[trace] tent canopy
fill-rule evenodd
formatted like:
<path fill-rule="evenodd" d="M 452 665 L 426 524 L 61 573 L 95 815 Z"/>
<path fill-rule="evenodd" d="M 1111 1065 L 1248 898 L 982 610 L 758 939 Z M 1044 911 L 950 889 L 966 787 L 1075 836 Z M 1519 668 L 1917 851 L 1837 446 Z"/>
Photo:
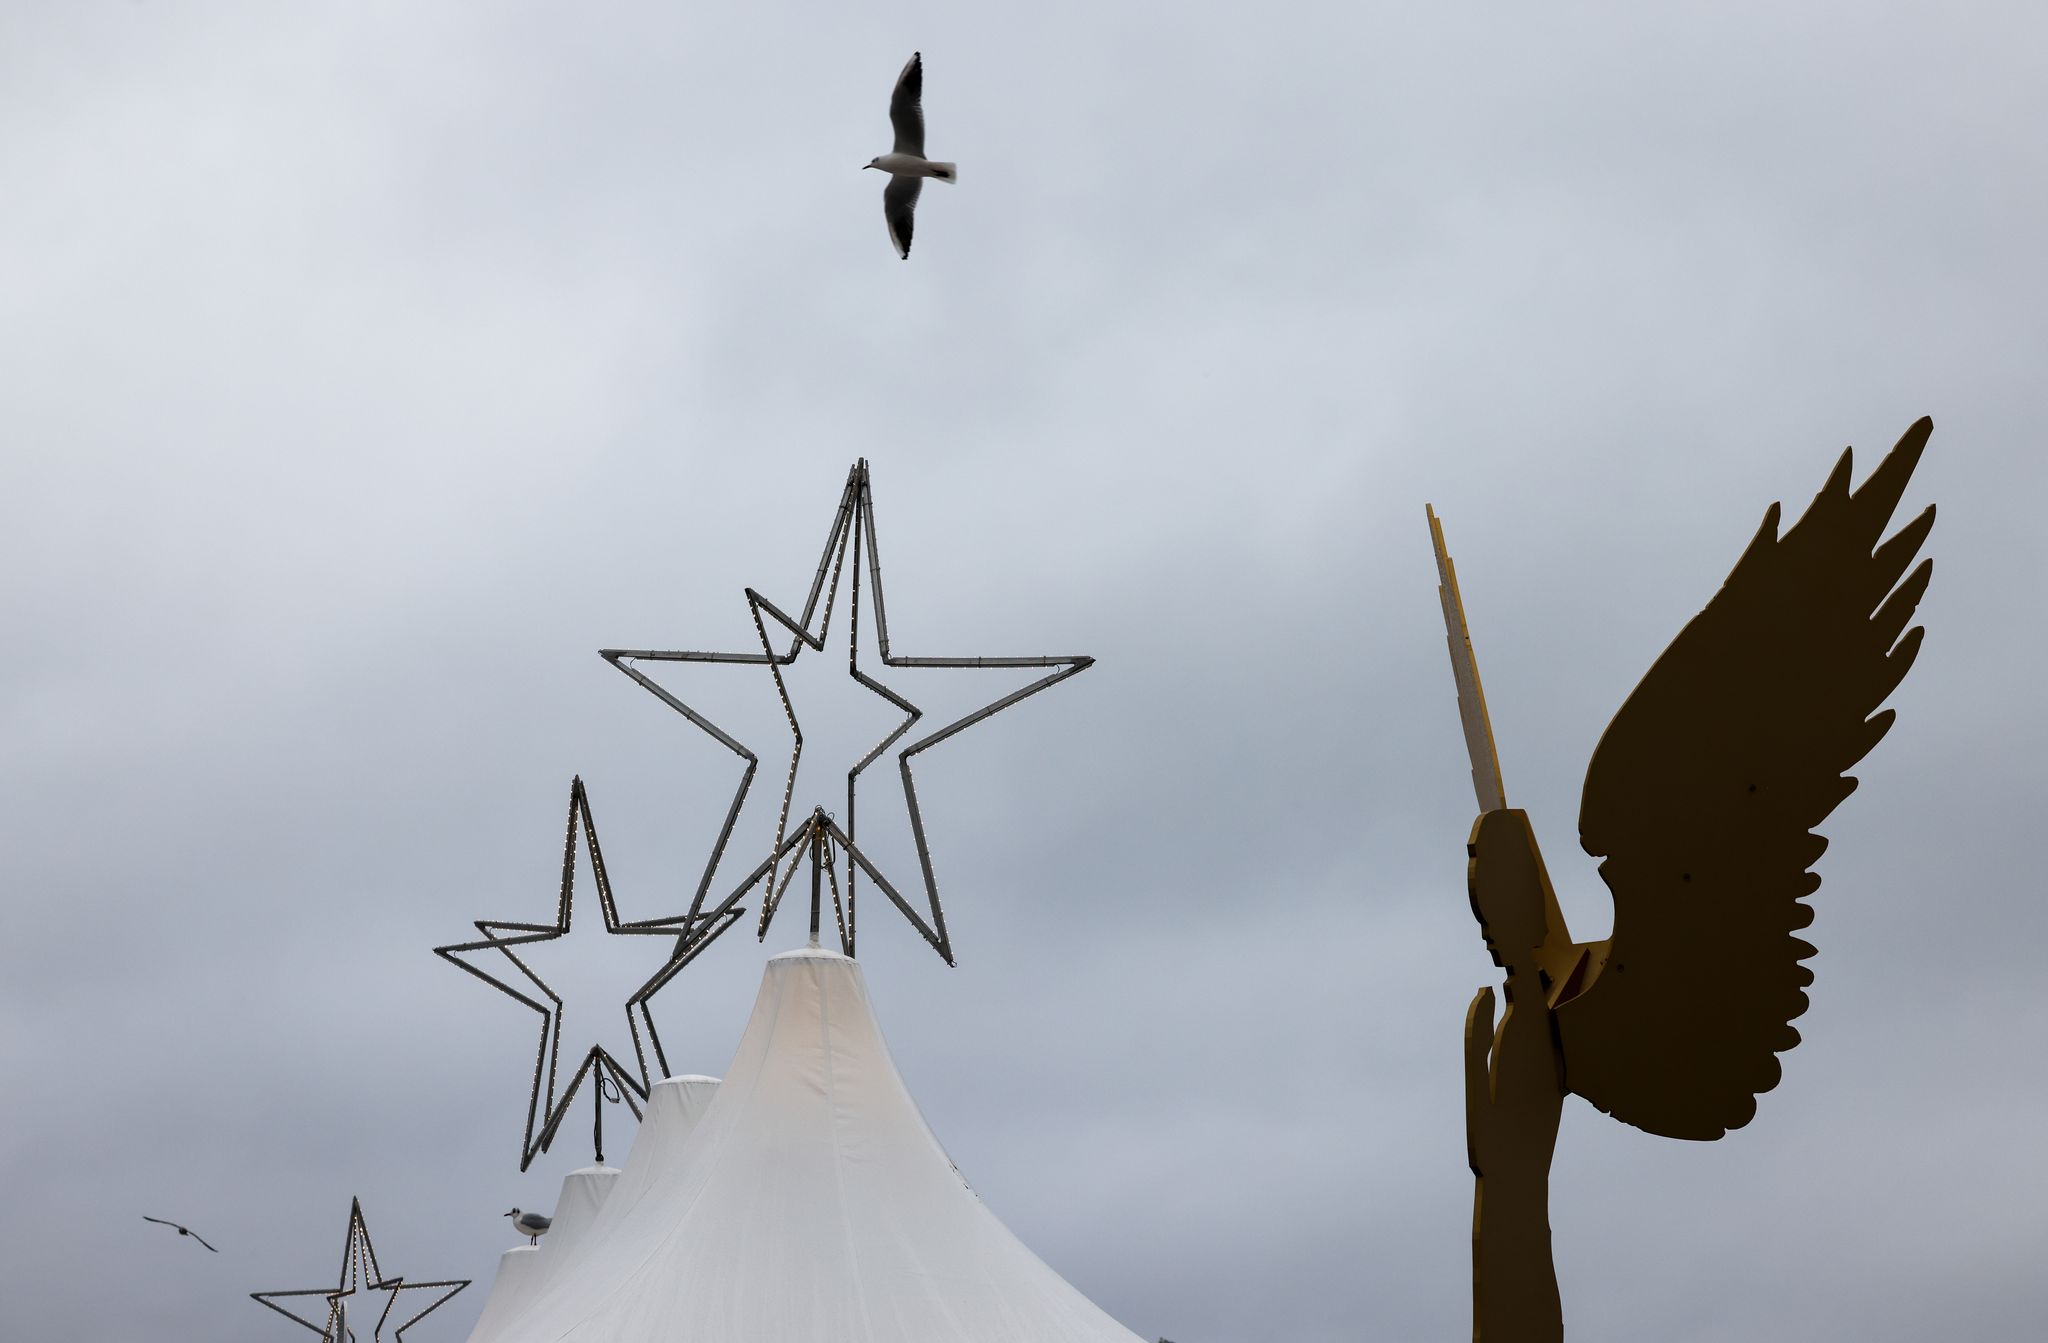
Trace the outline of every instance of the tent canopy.
<path fill-rule="evenodd" d="M 896 1071 L 873 1015 L 858 963 L 835 952 L 812 949 L 775 956 L 767 965 L 757 1002 L 730 1070 L 696 1126 L 677 1144 L 657 1121 L 644 1126 L 626 1166 L 588 1226 L 515 1312 L 497 1313 L 491 1343 L 1059 1343 L 1136 1343 L 1136 1339 L 1019 1243 L 974 1194 L 932 1134 Z"/>

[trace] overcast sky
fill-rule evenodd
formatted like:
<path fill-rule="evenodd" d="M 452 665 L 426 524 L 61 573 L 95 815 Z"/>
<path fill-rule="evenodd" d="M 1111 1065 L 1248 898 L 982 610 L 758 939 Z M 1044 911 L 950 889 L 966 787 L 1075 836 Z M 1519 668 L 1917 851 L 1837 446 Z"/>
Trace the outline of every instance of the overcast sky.
<path fill-rule="evenodd" d="M 601 646 L 746 648 L 745 585 L 799 603 L 849 461 L 871 458 L 896 652 L 1094 654 L 1096 668 L 932 753 L 919 778 L 959 967 L 948 971 L 878 899 L 866 905 L 861 958 L 902 1073 L 958 1165 L 1019 1237 L 1138 1334 L 1190 1343 L 1459 1338 L 1470 1326 L 1459 1032 L 1469 996 L 1494 976 L 1462 890 L 1470 796 L 1422 506 L 1443 514 L 1470 610 L 1511 802 L 1529 808 L 1577 935 L 1605 933 L 1606 893 L 1575 840 L 1579 782 L 1602 727 L 1669 638 L 1712 594 L 1773 499 L 1797 512 L 1852 442 L 1859 478 L 1917 415 L 1937 426 L 1901 516 L 1938 500 L 1925 648 L 1856 794 L 1827 822 L 1806 1038 L 1751 1126 L 1711 1145 L 1654 1138 L 1569 1101 L 1553 1179 L 1557 1262 L 1574 1339 L 2021 1337 L 2048 1311 L 2041 868 L 2043 467 L 2039 405 L 2048 307 L 2048 23 L 2026 5 L 1019 5 L 75 4 L 0 8 L 0 844 L 0 1334 L 43 1341 L 288 1339 L 248 1291 L 328 1285 L 356 1195 L 387 1273 L 480 1280 L 411 1337 L 459 1341 L 483 1299 L 513 1204 L 543 1208 L 588 1152 L 582 1115 L 531 1173 L 516 1170 L 534 1018 L 431 956 L 480 919 L 550 918 L 570 776 L 585 778 L 625 918 L 681 911 L 734 781 L 733 759 L 595 656 Z M 796 913 L 760 944 L 738 929 L 654 1002 L 674 1069 L 722 1072 L 768 954 L 801 942 Z M 887 92 L 912 49 L 924 51 L 929 145 L 963 180 L 925 189 L 912 259 L 892 254 L 867 159 L 888 149 Z M 820 725 L 806 807 L 880 720 L 822 661 L 791 685 Z M 605 1021 L 605 991 L 659 950 L 603 946 L 594 903 L 547 963 Z M 772 763 L 787 737 L 760 672 L 677 671 Z M 936 713 L 1001 689 L 993 672 L 904 677 Z M 860 814 L 885 859 L 910 852 L 885 785 Z M 766 851 L 775 763 L 735 843 Z M 143 1212 L 190 1222 L 219 1256 L 139 1221 Z"/>

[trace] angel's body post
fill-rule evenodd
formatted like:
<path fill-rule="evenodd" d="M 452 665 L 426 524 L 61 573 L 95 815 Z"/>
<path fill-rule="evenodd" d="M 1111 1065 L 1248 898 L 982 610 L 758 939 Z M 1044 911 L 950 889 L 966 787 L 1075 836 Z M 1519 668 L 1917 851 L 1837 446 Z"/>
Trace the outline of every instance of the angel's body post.
<path fill-rule="evenodd" d="M 1550 1245 L 1548 1176 L 1565 1094 L 1563 1060 L 1549 1000 L 1553 979 L 1542 967 L 1542 950 L 1558 923 L 1549 914 L 1555 903 L 1524 812 L 1505 808 L 1484 813 L 1476 820 L 1468 847 L 1468 888 L 1473 910 L 1495 961 L 1506 973 L 1506 1006 L 1495 1028 L 1493 988 L 1480 988 L 1468 1012 L 1465 1041 L 1468 1160 L 1475 1179 L 1473 1227 L 1474 1340 L 1562 1340 L 1561 1306 Z"/>
<path fill-rule="evenodd" d="M 1571 979 L 1572 946 L 1525 812 L 1507 807 L 1495 745 L 1453 565 L 1433 510 L 1429 514 L 1452 664 L 1479 812 L 1468 842 L 1467 886 L 1471 907 L 1494 962 L 1506 972 L 1506 1006 L 1496 1028 L 1494 989 L 1481 987 L 1470 1005 L 1465 1026 L 1465 1074 L 1468 1162 L 1475 1181 L 1472 1242 L 1475 1341 L 1550 1343 L 1562 1339 L 1562 1317 L 1548 1224 L 1548 1176 L 1565 1094 L 1564 1061 L 1552 1004 L 1558 983 Z"/>

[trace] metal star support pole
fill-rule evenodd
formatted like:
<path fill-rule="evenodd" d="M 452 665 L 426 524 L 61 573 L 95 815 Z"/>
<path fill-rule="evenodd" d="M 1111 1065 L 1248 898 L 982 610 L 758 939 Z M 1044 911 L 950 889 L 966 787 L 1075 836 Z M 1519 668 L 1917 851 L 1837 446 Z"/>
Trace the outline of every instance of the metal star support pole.
<path fill-rule="evenodd" d="M 316 1288 L 250 1293 L 254 1300 L 321 1336 L 323 1343 L 363 1343 L 364 1337 L 351 1326 L 351 1302 L 362 1295 L 365 1309 L 374 1308 L 366 1293 L 388 1292 L 368 1339 L 381 1340 L 399 1296 L 406 1292 L 440 1291 L 437 1298 L 393 1328 L 392 1338 L 402 1343 L 405 1331 L 469 1285 L 471 1280 L 407 1282 L 400 1276 L 386 1278 L 381 1275 L 358 1198 L 352 1204 L 340 1276 L 334 1289 Z M 319 1323 L 276 1303 L 278 1299 L 320 1297 L 327 1305 Z"/>
<path fill-rule="evenodd" d="M 864 872 L 949 965 L 955 963 L 911 766 L 914 757 L 982 721 L 1088 668 L 1094 661 L 1089 656 L 917 657 L 893 654 L 886 614 L 868 463 L 861 459 L 850 468 L 801 616 L 793 618 L 752 588 L 744 590 L 760 644 L 759 651 L 732 652 L 605 649 L 600 655 L 746 763 L 686 917 L 691 931 L 719 929 L 738 912 L 738 901 L 757 884 L 767 882 L 756 936 L 764 937 L 789 878 L 778 879 L 781 860 L 802 845 L 812 862 L 833 873 L 832 848 L 845 854 L 843 905 L 836 881 L 833 890 L 842 950 L 851 957 L 856 947 L 856 882 Z M 929 917 L 921 916 L 856 844 L 856 804 L 859 779 L 867 767 L 904 737 L 924 714 L 915 704 L 868 673 L 860 664 L 859 615 L 863 552 L 879 653 L 884 668 L 1047 669 L 1049 673 L 915 740 L 898 752 L 897 761 L 921 872 Z M 637 661 L 766 665 L 772 674 L 793 738 L 774 840 L 767 858 L 706 914 L 705 905 L 760 761 L 755 753 L 634 665 Z M 852 767 L 847 776 L 844 828 L 818 809 L 791 834 L 787 821 L 804 737 L 781 671 L 807 649 L 823 652 L 840 580 L 851 552 L 847 666 L 851 678 L 904 713 L 902 721 Z M 763 614 L 790 637 L 785 650 L 778 651 Z M 655 978 L 661 983 L 682 967 L 674 965 Z"/>
<path fill-rule="evenodd" d="M 557 918 L 554 925 L 480 920 L 475 925 L 484 939 L 435 948 L 435 953 L 535 1011 L 542 1019 L 522 1149 L 521 1171 L 550 1147 L 585 1077 L 597 1077 L 593 1142 L 602 1164 L 601 1108 L 608 1096 L 624 1102 L 638 1120 L 654 1079 L 669 1071 L 648 1005 L 652 996 L 743 913 L 739 908 L 722 909 L 711 916 L 620 921 L 581 777 L 572 781 Z M 582 1057 L 565 1088 L 559 1085 L 563 1002 L 520 957 L 515 948 L 560 938 L 569 932 L 572 920 L 576 851 L 579 834 L 586 845 L 607 932 L 612 935 L 673 937 L 676 945 L 663 968 L 626 999 L 625 1008 L 634 1046 L 636 1069 L 630 1070 L 601 1046 L 592 1045 Z M 464 958 L 488 950 L 503 955 L 546 1003 Z M 650 1075 L 647 1052 L 650 1045 L 659 1074 Z"/>

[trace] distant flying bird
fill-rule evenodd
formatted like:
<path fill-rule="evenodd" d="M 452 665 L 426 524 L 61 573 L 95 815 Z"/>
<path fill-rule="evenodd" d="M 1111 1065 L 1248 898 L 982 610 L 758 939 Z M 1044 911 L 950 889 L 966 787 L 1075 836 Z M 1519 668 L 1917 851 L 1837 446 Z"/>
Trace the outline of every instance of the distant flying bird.
<path fill-rule="evenodd" d="M 517 1232 L 528 1235 L 530 1244 L 537 1244 L 538 1238 L 550 1229 L 552 1222 L 551 1217 L 529 1212 L 523 1212 L 515 1206 L 505 1216 L 511 1219 Z"/>
<path fill-rule="evenodd" d="M 913 235 L 914 211 L 924 178 L 931 177 L 951 184 L 957 181 L 956 163 L 930 161 L 924 157 L 924 125 L 921 107 L 922 74 L 921 53 L 914 53 L 899 77 L 891 99 L 890 116 L 894 130 L 893 151 L 872 160 L 863 168 L 877 168 L 891 175 L 884 191 L 884 214 L 890 237 L 901 258 L 907 260 Z"/>
<path fill-rule="evenodd" d="M 188 1236 L 197 1241 L 210 1251 L 218 1253 L 217 1249 L 197 1234 L 186 1227 L 166 1220 L 144 1215 L 143 1219 L 148 1222 L 171 1227 L 177 1231 L 180 1236 Z"/>

